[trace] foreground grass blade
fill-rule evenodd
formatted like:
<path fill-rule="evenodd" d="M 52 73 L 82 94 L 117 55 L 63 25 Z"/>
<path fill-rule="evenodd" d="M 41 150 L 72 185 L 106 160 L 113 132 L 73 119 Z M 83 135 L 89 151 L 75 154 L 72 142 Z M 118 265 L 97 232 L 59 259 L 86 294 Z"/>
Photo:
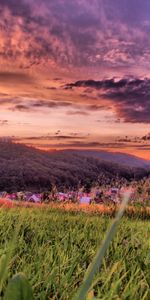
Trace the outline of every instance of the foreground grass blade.
<path fill-rule="evenodd" d="M 0 260 L 0 294 L 2 291 L 3 285 L 5 281 L 6 277 L 7 279 L 8 268 L 11 258 L 12 255 L 16 245 L 17 239 L 21 225 L 21 222 L 20 219 L 15 229 L 13 236 L 8 245 L 6 254 L 3 255 Z"/>
<path fill-rule="evenodd" d="M 24 275 L 25 274 L 19 273 L 13 277 L 9 282 L 4 296 L 3 300 L 34 300 L 33 296 L 32 289 L 28 281 Z"/>
<path fill-rule="evenodd" d="M 131 193 L 130 190 L 124 194 L 123 201 L 117 214 L 113 222 L 106 235 L 106 237 L 94 258 L 92 262 L 88 268 L 82 285 L 77 294 L 73 299 L 76 300 L 85 300 L 92 283 L 93 280 L 96 273 L 101 266 L 104 256 L 109 246 L 109 245 L 115 234 L 120 220 L 124 212 L 130 198 Z"/>
<path fill-rule="evenodd" d="M 94 291 L 92 290 L 89 292 L 88 293 L 86 299 L 87 300 L 96 300 L 96 298 L 94 298 Z"/>

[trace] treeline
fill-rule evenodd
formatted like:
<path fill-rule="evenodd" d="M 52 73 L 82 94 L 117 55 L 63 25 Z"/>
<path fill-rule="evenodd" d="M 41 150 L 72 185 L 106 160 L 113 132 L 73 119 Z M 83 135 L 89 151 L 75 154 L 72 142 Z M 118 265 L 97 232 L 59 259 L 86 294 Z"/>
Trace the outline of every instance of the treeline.
<path fill-rule="evenodd" d="M 48 153 L 24 146 L 25 145 L 14 144 L 10 142 L 0 142 L 0 191 L 15 192 L 20 190 L 41 192 L 45 190 L 51 190 L 52 186 L 56 185 L 58 189 L 62 190 L 67 189 L 74 189 L 79 188 L 82 186 L 92 186 L 95 182 L 99 182 L 101 185 L 105 184 L 107 185 L 114 184 L 118 181 L 120 182 L 125 179 L 128 180 L 142 178 L 150 173 L 148 170 L 142 169 L 132 169 L 128 167 L 123 167 L 116 164 L 104 162 L 90 157 L 86 157 L 82 154 L 80 155 L 75 153 L 63 152 Z"/>

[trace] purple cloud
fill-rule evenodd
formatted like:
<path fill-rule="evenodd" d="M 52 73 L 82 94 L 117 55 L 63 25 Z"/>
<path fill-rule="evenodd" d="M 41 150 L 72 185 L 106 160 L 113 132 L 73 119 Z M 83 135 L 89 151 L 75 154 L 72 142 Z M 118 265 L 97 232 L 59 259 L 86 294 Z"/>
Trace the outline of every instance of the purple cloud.
<path fill-rule="evenodd" d="M 148 78 L 143 79 L 135 78 L 123 78 L 119 80 L 109 79 L 97 81 L 93 80 L 83 80 L 72 83 L 66 85 L 67 89 L 85 88 L 85 89 L 89 88 L 97 91 L 97 105 L 91 105 L 91 109 L 93 109 L 97 110 L 99 106 L 98 102 L 102 100 L 100 99 L 105 99 L 106 103 L 106 109 L 108 106 L 108 101 L 111 101 L 116 112 L 119 118 L 123 119 L 125 122 L 138 123 L 150 123 L 150 79 Z"/>
<path fill-rule="evenodd" d="M 2 0 L 0 3 L 1 19 L 0 24 L 1 37 L 3 40 L 3 45 L 1 48 L 0 55 L 4 60 L 15 59 L 20 62 L 20 68 L 30 68 L 35 65 L 55 62 L 57 64 L 64 67 L 73 66 L 88 67 L 86 66 L 105 67 L 125 67 L 129 68 L 138 65 L 145 66 L 146 69 L 149 65 L 150 51 L 150 43 L 149 39 L 150 25 L 149 21 L 150 6 L 149 1 L 135 0 L 130 1 L 126 0 L 121 1 L 101 0 L 88 1 L 60 0 L 51 1 L 45 0 L 30 1 L 26 0 Z"/>

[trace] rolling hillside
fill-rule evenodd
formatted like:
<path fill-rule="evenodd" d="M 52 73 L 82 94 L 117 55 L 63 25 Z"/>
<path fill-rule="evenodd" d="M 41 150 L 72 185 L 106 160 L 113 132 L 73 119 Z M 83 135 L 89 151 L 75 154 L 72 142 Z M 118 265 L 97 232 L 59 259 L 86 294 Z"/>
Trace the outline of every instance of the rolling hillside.
<path fill-rule="evenodd" d="M 91 157 L 104 161 L 116 163 L 120 165 L 127 166 L 133 168 L 150 168 L 150 161 L 137 157 L 136 156 L 124 153 L 116 152 L 115 153 L 106 151 L 98 150 L 66 150 L 62 152 L 64 152 L 75 153 L 73 154 L 83 155 L 87 157 Z"/>
<path fill-rule="evenodd" d="M 109 183 L 116 178 L 125 178 L 130 179 L 134 177 L 138 178 L 150 173 L 150 168 L 144 169 L 145 165 L 138 165 L 138 168 L 132 168 L 136 164 L 130 165 L 117 164 L 115 160 L 104 161 L 99 157 L 100 153 L 93 151 L 59 151 L 49 153 L 42 151 L 23 145 L 4 142 L 0 142 L 0 191 L 13 191 L 24 190 L 41 191 L 46 190 L 51 188 L 52 184 L 56 184 L 60 189 L 78 187 L 79 185 L 85 185 L 99 180 L 102 184 Z"/>

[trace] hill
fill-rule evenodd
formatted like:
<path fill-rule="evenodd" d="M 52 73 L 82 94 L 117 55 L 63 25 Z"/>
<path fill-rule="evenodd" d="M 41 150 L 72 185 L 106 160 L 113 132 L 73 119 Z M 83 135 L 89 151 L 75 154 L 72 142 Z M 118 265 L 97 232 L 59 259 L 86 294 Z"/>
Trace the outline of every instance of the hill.
<path fill-rule="evenodd" d="M 83 155 L 87 157 L 91 157 L 104 161 L 116 163 L 123 166 L 127 166 L 131 168 L 150 168 L 150 161 L 137 157 L 136 156 L 124 153 L 117 152 L 113 152 L 98 150 L 63 150 L 64 153 L 68 151 L 70 153 L 78 154 L 79 155 Z"/>
<path fill-rule="evenodd" d="M 22 190 L 43 191 L 51 188 L 52 184 L 56 184 L 61 190 L 65 188 L 76 188 L 80 185 L 89 185 L 96 181 L 99 181 L 103 184 L 108 184 L 117 178 L 121 179 L 124 178 L 130 179 L 134 177 L 138 178 L 147 174 L 150 173 L 149 170 L 142 168 L 134 169 L 130 167 L 120 165 L 113 162 L 103 161 L 88 152 L 74 151 L 58 151 L 50 153 L 38 150 L 24 145 L 11 143 L 12 142 L 0 142 L 0 190 L 3 191 L 5 190 L 9 192 Z"/>

